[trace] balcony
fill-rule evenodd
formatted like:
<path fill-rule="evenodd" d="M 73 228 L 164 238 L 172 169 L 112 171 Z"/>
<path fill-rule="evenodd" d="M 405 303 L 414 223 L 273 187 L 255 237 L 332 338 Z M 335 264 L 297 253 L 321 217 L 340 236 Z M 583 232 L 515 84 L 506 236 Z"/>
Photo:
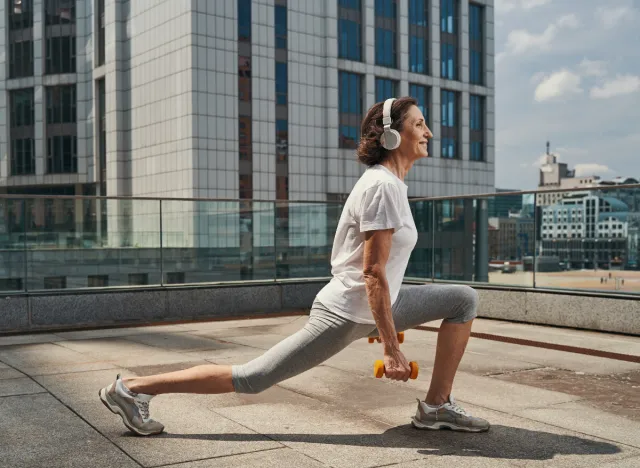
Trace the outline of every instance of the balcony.
<path fill-rule="evenodd" d="M 560 207 L 538 206 L 538 194 L 508 194 L 410 201 L 420 236 L 406 276 L 406 283 L 470 283 L 481 294 L 479 317 L 457 374 L 453 393 L 463 407 L 493 424 L 485 435 L 417 431 L 408 424 L 431 379 L 439 323 L 432 323 L 407 331 L 402 350 L 421 367 L 418 378 L 402 384 L 372 377 L 372 362 L 381 357 L 380 344 L 359 340 L 319 366 L 256 395 L 162 395 L 152 402 L 152 415 L 164 423 L 167 431 L 157 438 L 135 438 L 98 400 L 96 391 L 120 373 L 129 376 L 168 372 L 207 363 L 236 364 L 247 362 L 301 328 L 315 293 L 328 281 L 331 244 L 342 207 L 339 203 L 272 202 L 215 200 L 0 197 L 0 389 L 0 457 L 6 466 L 158 466 L 177 467 L 297 465 L 301 467 L 444 466 L 587 466 L 631 468 L 640 465 L 640 286 L 636 260 L 640 185 L 564 193 Z"/>
<path fill-rule="evenodd" d="M 0 315 L 0 333 L 214 318 L 255 313 L 270 314 L 308 308 L 315 294 L 329 279 L 332 240 L 342 207 L 340 203 L 179 199 L 72 197 L 49 197 L 0 195 L 0 290 L 7 313 Z M 556 206 L 542 206 L 545 192 L 502 194 L 410 200 L 419 238 L 407 271 L 406 283 L 467 283 L 478 289 L 482 297 L 480 314 L 485 317 L 639 335 L 640 289 L 640 185 L 618 185 L 560 192 Z"/>

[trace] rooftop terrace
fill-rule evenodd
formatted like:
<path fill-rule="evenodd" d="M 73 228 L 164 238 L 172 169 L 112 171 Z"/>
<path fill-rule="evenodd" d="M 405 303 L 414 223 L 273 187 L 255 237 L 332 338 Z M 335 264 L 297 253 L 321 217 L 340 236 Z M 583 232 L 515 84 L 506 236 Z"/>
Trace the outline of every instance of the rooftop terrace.
<path fill-rule="evenodd" d="M 166 425 L 166 434 L 151 438 L 137 438 L 126 430 L 118 417 L 104 409 L 96 392 L 120 372 L 129 376 L 176 370 L 203 363 L 240 363 L 252 358 L 304 325 L 305 316 L 285 317 L 21 335 L 0 337 L 0 465 L 7 468 L 46 467 L 150 467 L 165 466 L 185 468 L 226 467 L 373 467 L 384 466 L 412 467 L 602 467 L 631 468 L 640 466 L 640 363 L 516 344 L 520 338 L 640 357 L 640 337 L 477 319 L 473 331 L 513 339 L 513 343 L 471 338 L 454 387 L 454 395 L 471 413 L 488 419 L 494 425 L 487 434 L 415 431 L 409 424 L 418 398 L 423 398 L 428 386 L 437 336 L 433 331 L 409 330 L 402 348 L 408 358 L 419 361 L 421 372 L 417 380 L 402 384 L 372 377 L 372 362 L 381 356 L 380 345 L 359 341 L 320 366 L 257 395 L 164 395 L 153 400 L 152 413 Z"/>

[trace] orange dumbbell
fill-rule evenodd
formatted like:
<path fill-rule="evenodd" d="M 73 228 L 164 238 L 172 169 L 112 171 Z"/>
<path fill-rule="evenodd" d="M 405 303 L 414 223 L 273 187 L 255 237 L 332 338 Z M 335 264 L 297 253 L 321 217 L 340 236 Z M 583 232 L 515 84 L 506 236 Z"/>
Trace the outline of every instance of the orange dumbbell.
<path fill-rule="evenodd" d="M 404 332 L 398 332 L 397 334 L 397 338 L 399 343 L 403 343 L 404 341 Z M 370 337 L 369 336 L 368 341 L 370 344 L 375 342 L 376 340 L 379 344 L 381 341 L 380 337 Z"/>
<path fill-rule="evenodd" d="M 376 378 L 381 378 L 385 373 L 385 368 L 383 360 L 377 360 L 374 364 L 374 374 Z M 416 361 L 412 361 L 409 363 L 411 370 L 410 379 L 416 379 L 418 375 L 419 371 L 419 367 Z"/>

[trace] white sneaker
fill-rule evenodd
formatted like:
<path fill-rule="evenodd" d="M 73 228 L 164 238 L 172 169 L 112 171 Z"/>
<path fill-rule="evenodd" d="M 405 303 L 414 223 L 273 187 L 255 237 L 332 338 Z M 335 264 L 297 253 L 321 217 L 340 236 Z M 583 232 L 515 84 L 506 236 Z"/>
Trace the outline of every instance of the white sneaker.
<path fill-rule="evenodd" d="M 424 401 L 418 400 L 418 408 L 415 416 L 412 420 L 412 425 L 419 429 L 429 429 L 433 430 L 448 429 L 456 431 L 477 432 L 489 431 L 490 425 L 486 420 L 477 417 L 473 417 L 455 402 L 454 398 L 450 396 L 449 401 L 437 407 L 428 406 Z"/>
<path fill-rule="evenodd" d="M 138 394 L 131 392 L 126 388 L 118 374 L 115 382 L 106 387 L 102 388 L 99 392 L 99 396 L 104 405 L 112 412 L 120 415 L 126 427 L 138 435 L 145 436 L 159 434 L 164 430 L 164 426 L 150 417 L 149 404 L 154 395 Z"/>

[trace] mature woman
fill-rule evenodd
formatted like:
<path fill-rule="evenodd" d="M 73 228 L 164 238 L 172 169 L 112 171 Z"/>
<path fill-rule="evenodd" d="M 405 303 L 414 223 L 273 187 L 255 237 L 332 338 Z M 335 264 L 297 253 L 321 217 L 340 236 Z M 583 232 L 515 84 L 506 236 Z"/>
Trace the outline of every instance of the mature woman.
<path fill-rule="evenodd" d="M 147 377 L 121 379 L 119 375 L 114 382 L 99 391 L 102 402 L 113 412 L 119 414 L 128 428 L 139 435 L 159 434 L 165 427 L 149 417 L 149 402 L 153 396 L 168 393 L 188 393 L 215 394 L 232 392 L 257 393 L 320 364 L 358 339 L 379 336 L 383 345 L 385 376 L 390 379 L 407 382 L 412 370 L 399 347 L 397 333 L 430 321 L 444 319 L 440 328 L 431 382 L 425 400 L 418 400 L 418 407 L 412 424 L 419 429 L 449 429 L 476 432 L 489 430 L 489 423 L 466 413 L 451 396 L 454 377 L 467 344 L 478 301 L 476 292 L 467 286 L 443 285 L 401 286 L 411 252 L 417 240 L 417 233 L 408 202 L 405 178 L 415 161 L 428 156 L 427 143 L 433 137 L 415 100 L 408 96 L 375 104 L 368 112 L 361 125 L 361 140 L 357 152 L 359 160 L 368 167 L 348 197 L 338 224 L 332 251 L 332 279 L 317 295 L 305 326 L 254 360 L 242 365 L 204 365 L 185 370 Z"/>

